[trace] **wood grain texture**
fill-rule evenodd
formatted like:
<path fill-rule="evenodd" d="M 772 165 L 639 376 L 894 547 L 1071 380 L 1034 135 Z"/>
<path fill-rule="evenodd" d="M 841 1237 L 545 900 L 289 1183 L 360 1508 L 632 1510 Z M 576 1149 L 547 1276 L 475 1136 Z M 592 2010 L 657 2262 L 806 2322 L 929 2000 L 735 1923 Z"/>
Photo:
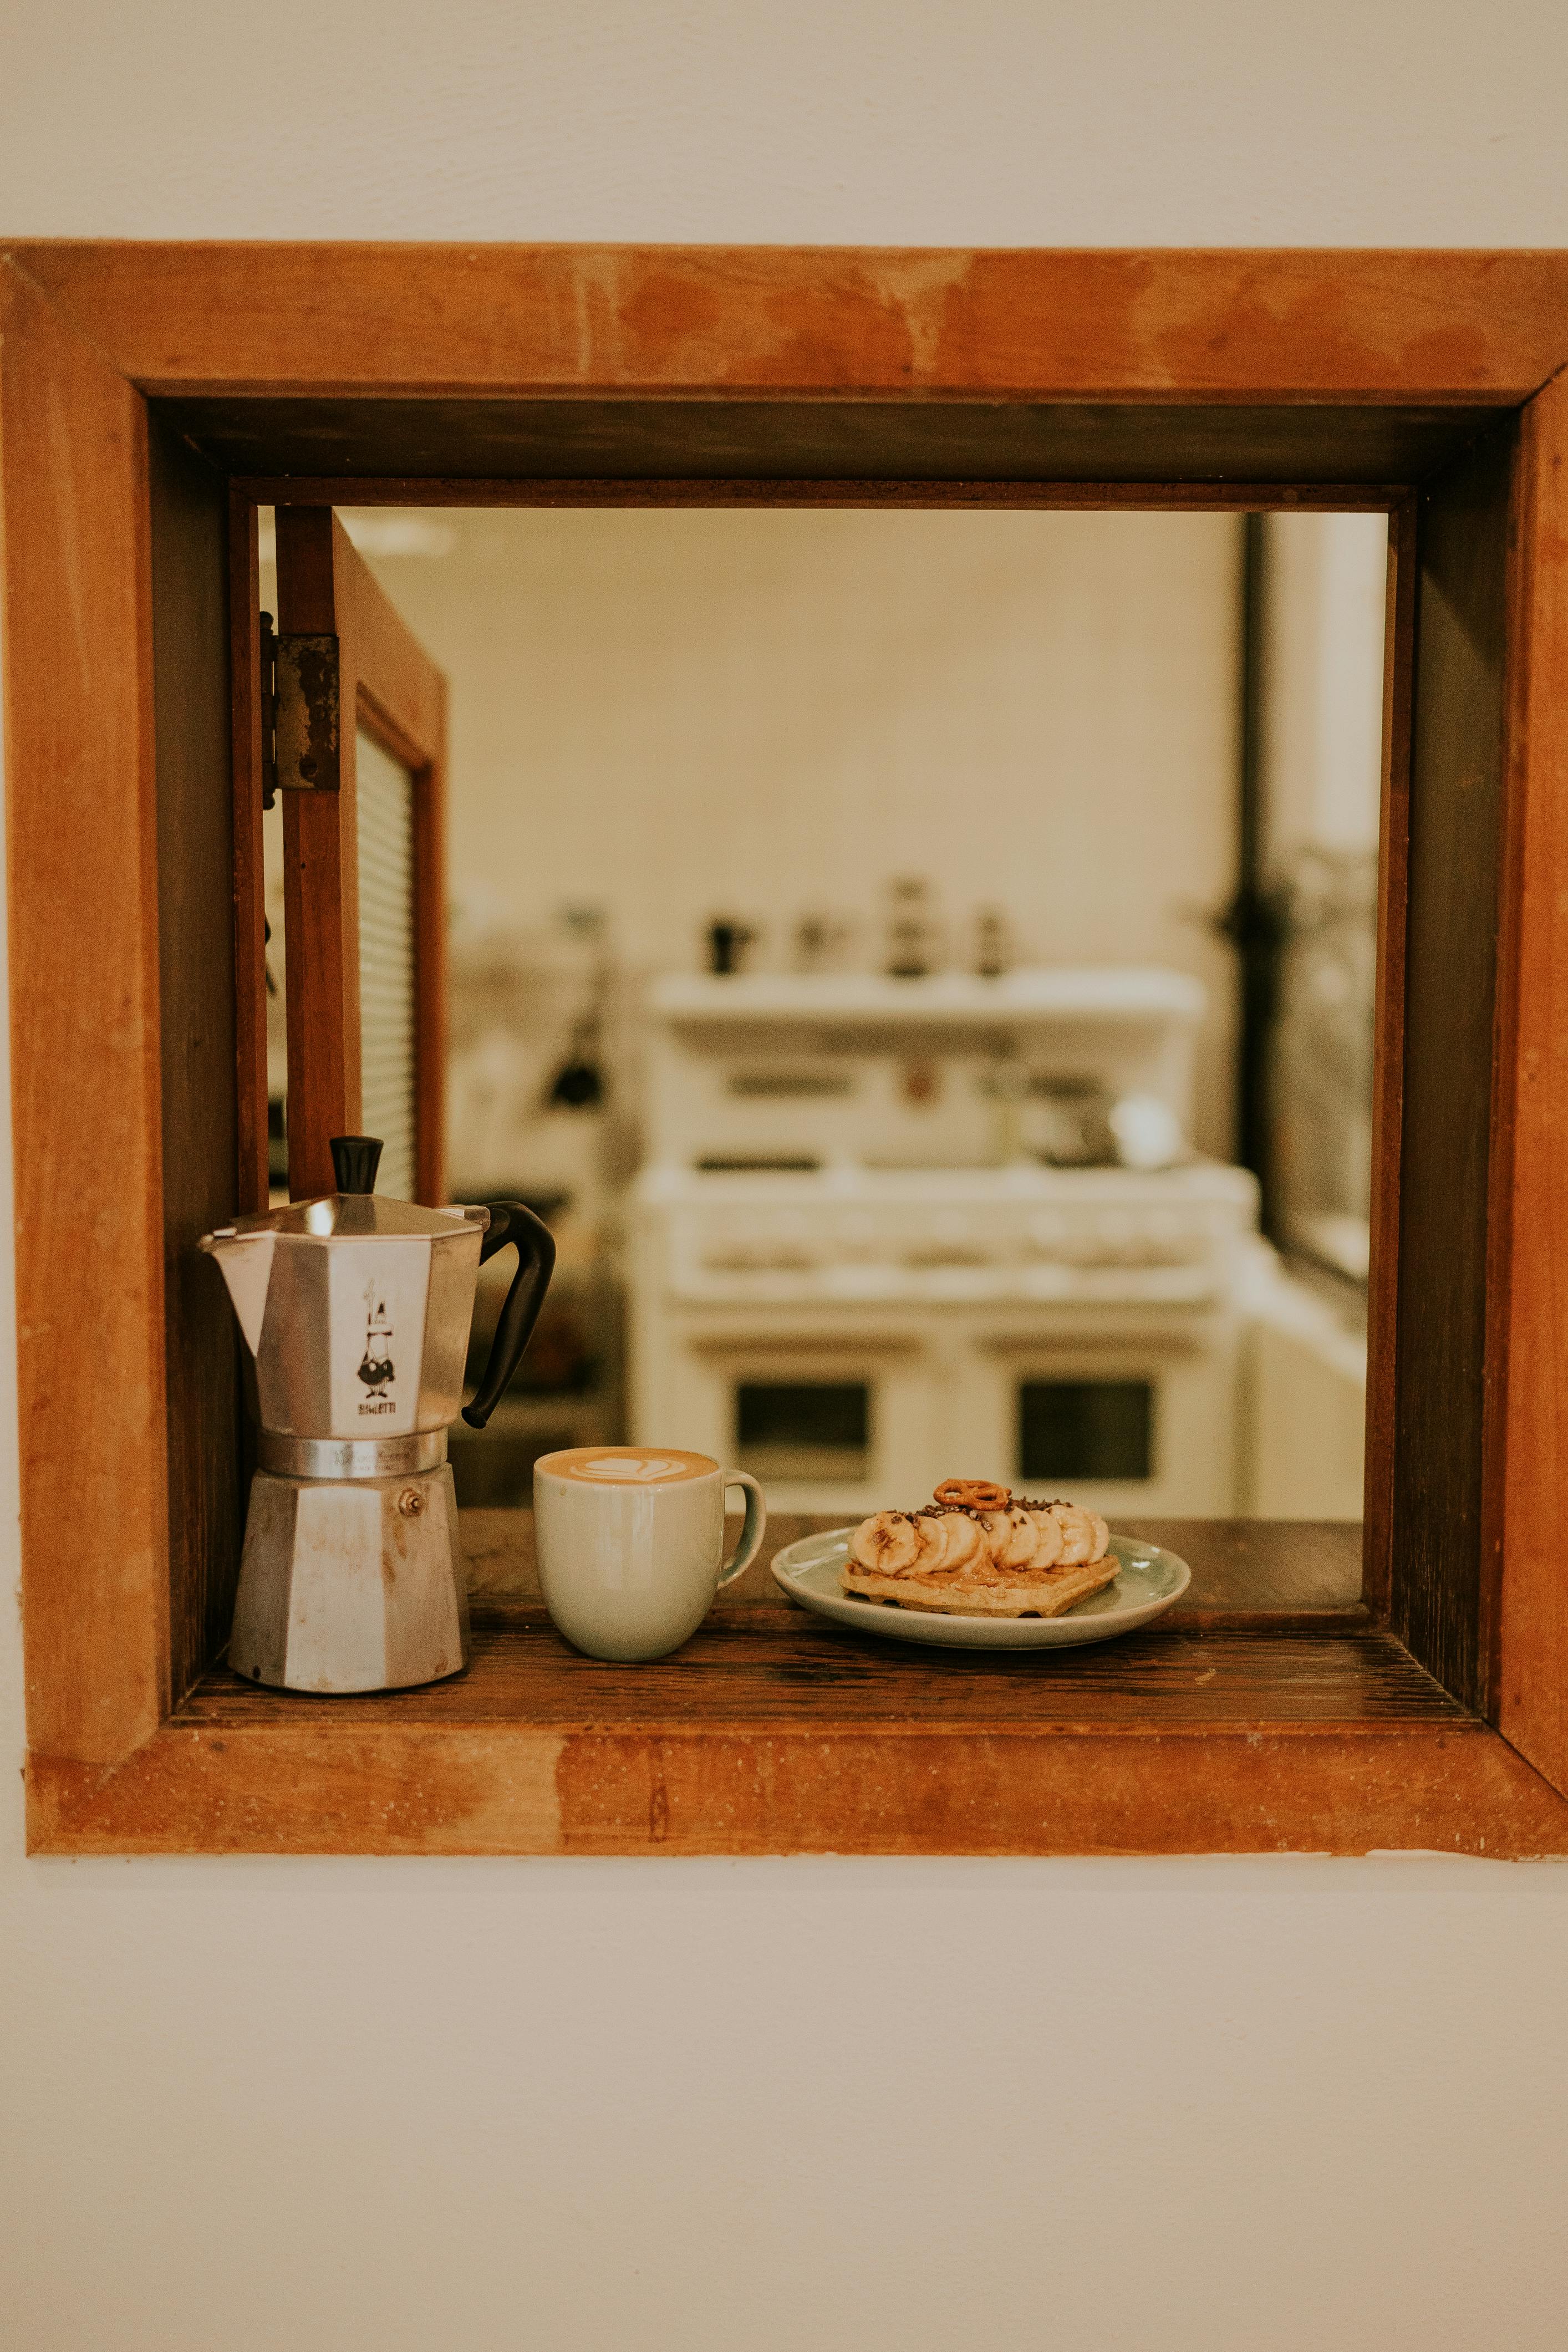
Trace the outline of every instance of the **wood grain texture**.
<path fill-rule="evenodd" d="M 202 397 L 153 404 L 219 467 L 239 476 L 448 478 L 465 486 L 556 484 L 554 502 L 614 503 L 628 484 L 656 479 L 690 504 L 697 484 L 744 503 L 759 482 L 784 482 L 807 503 L 832 502 L 841 485 L 930 480 L 954 497 L 1000 482 L 1059 491 L 1138 482 L 1159 488 L 1192 482 L 1221 497 L 1231 484 L 1259 483 L 1308 497 L 1338 482 L 1358 505 L 1366 490 L 1418 480 L 1449 462 L 1502 411 L 1495 403 L 1431 405 L 1084 402 L 1016 394 L 795 397 L 773 392 L 699 391 L 676 397 L 640 394 L 395 398 L 349 393 L 305 398 Z"/>
<path fill-rule="evenodd" d="M 581 1656 L 556 1633 L 542 1607 L 489 1602 L 476 1607 L 474 1662 L 462 1675 L 393 1699 L 398 1718 L 472 1727 L 517 1721 L 568 1731 L 798 1725 L 803 1728 L 971 1727 L 1042 1732 L 1090 1726 L 1150 1732 L 1180 1726 L 1445 1725 L 1457 1729 L 1471 1719 L 1388 1635 L 1369 1629 L 1299 1633 L 1159 1625 L 1079 1651 L 966 1653 L 901 1643 L 832 1623 L 787 1602 L 777 1611 L 723 1602 L 674 1656 L 630 1670 Z M 318 1721 L 323 1702 L 303 1695 L 264 1691 L 219 1668 L 208 1674 L 170 1720 L 180 1726 L 218 1730 Z M 390 1718 L 385 1695 L 333 1700 L 332 1723 L 363 1729 Z"/>
<path fill-rule="evenodd" d="M 500 1729 L 392 1725 L 361 1735 L 323 1726 L 216 1732 L 170 1726 L 116 1773 L 43 1762 L 29 1773 L 29 1849 L 36 1853 L 268 1853 L 328 1854 L 1124 1854 L 1266 1852 L 1362 1854 L 1406 1846 L 1494 1859 L 1526 1859 L 1568 1853 L 1568 1808 L 1502 1738 L 1482 1728 L 1221 1730 L 1210 1725 L 1149 1733 L 1086 1729 L 1068 1737 L 988 1730 L 843 1731 L 797 1725 L 743 1734 L 722 1723 L 674 1732 L 551 1729 L 517 1722 Z"/>
<path fill-rule="evenodd" d="M 410 770 L 420 771 L 445 749 L 446 680 L 345 534 L 336 551 L 334 573 L 340 624 L 352 643 L 355 699 L 360 717 L 386 750 Z"/>
<path fill-rule="evenodd" d="M 267 961 L 259 639 L 259 572 L 257 503 L 230 486 L 228 506 L 229 676 L 230 679 L 237 1119 L 235 1208 L 243 1214 L 265 1212 L 269 1195 Z"/>
<path fill-rule="evenodd" d="M 29 1743 L 36 1753 L 100 1765 L 119 1759 L 153 1733 L 169 1701 L 167 1463 L 165 1457 L 163 1214 L 158 976 L 157 809 L 146 420 L 142 401 L 16 271 L 0 266 L 0 455 L 4 460 L 5 746 L 24 1624 Z"/>
<path fill-rule="evenodd" d="M 677 1659 L 634 1670 L 603 1666 L 570 1652 L 538 1610 L 478 1612 L 473 1665 L 453 1682 L 392 1697 L 324 1701 L 265 1693 L 215 1674 L 128 1765 L 112 1773 L 47 1765 L 29 1775 L 29 1831 L 36 1852 L 717 1853 L 994 1853 L 1308 1851 L 1357 1853 L 1400 1844 L 1479 1854 L 1568 1852 L 1568 1807 L 1506 1742 L 1466 1714 L 1386 1635 L 1152 1632 L 1068 1659 L 908 1653 L 804 1614 L 723 1605 Z"/>
<path fill-rule="evenodd" d="M 330 390 L 479 394 L 704 387 L 941 394 L 979 391 L 1121 401 L 1271 398 L 1520 402 L 1563 363 L 1568 315 L 1568 257 L 1517 251 L 1079 250 L 591 246 L 27 242 L 14 247 L 21 263 L 128 376 L 148 393 Z"/>
<path fill-rule="evenodd" d="M 1489 1269 L 1497 947 L 1501 902 L 1507 580 L 1514 428 L 1500 427 L 1421 493 L 1418 509 L 1409 833 L 1396 1328 L 1391 1628 L 1448 1689 L 1479 1713 L 1488 1705 L 1486 1623 L 1490 1564 L 1484 1559 Z"/>
<path fill-rule="evenodd" d="M 537 477 L 369 476 L 356 472 L 348 483 L 342 475 L 235 477 L 236 491 L 261 505 L 449 506 L 466 508 L 600 509 L 655 505 L 711 509 L 797 508 L 972 510 L 1307 511 L 1391 511 L 1408 497 L 1395 480 L 1304 484 L 1295 481 L 1131 479 L 1082 481 L 865 476 L 835 479 L 651 476 L 626 478 L 552 478 Z M 1232 426 L 1237 411 L 1224 412 Z"/>
<path fill-rule="evenodd" d="M 339 573 L 353 551 L 340 524 L 329 509 L 294 509 L 277 515 L 276 551 L 279 631 L 340 635 L 340 785 L 337 792 L 282 793 L 288 1061 L 287 1126 L 289 1193 L 296 1201 L 332 1192 L 336 1185 L 329 1145 L 331 1136 L 359 1131 L 361 1116 L 357 820 L 353 646 L 342 641 L 343 604 Z"/>
<path fill-rule="evenodd" d="M 223 1281 L 195 1246 L 200 1235 L 234 1216 L 237 1151 L 235 935 L 232 892 L 236 870 L 230 737 L 227 503 L 225 484 L 187 447 L 154 426 L 149 439 L 157 804 L 170 1611 L 170 1680 L 175 1697 L 186 1690 L 226 1637 L 237 1575 L 242 1509 L 238 1471 L 240 1402 L 235 1322 Z"/>
<path fill-rule="evenodd" d="M 1500 1004 L 1500 1065 L 1510 1081 L 1499 1115 L 1509 1146 L 1495 1172 L 1508 1191 L 1508 1252 L 1498 1252 L 1491 1270 L 1502 1326 L 1494 1336 L 1501 1419 L 1495 1447 L 1501 1456 L 1497 1513 L 1487 1531 L 1500 1561 L 1495 1677 L 1497 1720 L 1507 1738 L 1561 1790 L 1568 1790 L 1568 379 L 1559 377 L 1523 412 L 1510 582 L 1510 831 L 1504 935 L 1517 943 Z"/>

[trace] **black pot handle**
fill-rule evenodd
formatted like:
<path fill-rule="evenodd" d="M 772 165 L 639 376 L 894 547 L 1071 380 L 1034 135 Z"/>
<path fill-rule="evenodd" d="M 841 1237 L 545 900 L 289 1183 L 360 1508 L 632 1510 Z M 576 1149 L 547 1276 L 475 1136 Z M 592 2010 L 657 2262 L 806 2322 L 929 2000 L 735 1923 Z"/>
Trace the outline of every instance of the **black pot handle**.
<path fill-rule="evenodd" d="M 520 1262 L 499 1319 L 488 1362 L 474 1400 L 463 1408 L 463 1420 L 476 1429 L 483 1428 L 514 1375 L 536 1324 L 555 1263 L 555 1242 L 547 1225 L 531 1211 L 517 1202 L 492 1204 L 489 1224 L 480 1242 L 480 1265 L 509 1244 L 516 1244 Z"/>

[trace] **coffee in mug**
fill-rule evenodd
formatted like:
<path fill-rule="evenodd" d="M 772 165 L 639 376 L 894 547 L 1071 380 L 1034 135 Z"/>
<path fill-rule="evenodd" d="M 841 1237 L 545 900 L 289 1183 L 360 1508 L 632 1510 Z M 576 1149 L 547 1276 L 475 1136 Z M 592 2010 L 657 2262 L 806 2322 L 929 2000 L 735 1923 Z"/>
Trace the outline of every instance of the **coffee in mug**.
<path fill-rule="evenodd" d="M 700 1626 L 718 1591 L 739 1577 L 755 1558 L 766 1526 L 766 1503 L 758 1483 L 746 1473 L 726 1470 L 709 1456 L 673 1448 L 584 1445 L 540 1457 L 534 1467 L 536 1553 L 544 1600 L 556 1627 L 575 1647 L 595 1657 L 621 1663 L 656 1659 L 679 1647 Z M 736 1486 L 746 1492 L 745 1516 L 737 1553 L 727 1562 L 723 1559 L 725 1494 Z"/>

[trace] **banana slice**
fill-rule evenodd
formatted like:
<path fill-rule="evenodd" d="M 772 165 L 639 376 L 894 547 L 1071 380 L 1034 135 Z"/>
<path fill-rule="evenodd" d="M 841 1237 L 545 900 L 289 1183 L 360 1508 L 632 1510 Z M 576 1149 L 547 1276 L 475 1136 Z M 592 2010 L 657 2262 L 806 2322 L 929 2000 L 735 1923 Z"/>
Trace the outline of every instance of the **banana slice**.
<path fill-rule="evenodd" d="M 1026 1507 L 1015 1505 L 1007 1514 L 1010 1532 L 1005 1551 L 997 1562 L 1000 1567 L 1011 1570 L 1026 1569 L 1033 1560 L 1039 1533 L 1035 1518 Z"/>
<path fill-rule="evenodd" d="M 916 1530 L 919 1551 L 914 1573 L 924 1575 L 939 1573 L 943 1567 L 946 1549 L 946 1515 L 923 1513 L 913 1518 L 912 1523 Z"/>
<path fill-rule="evenodd" d="M 984 1511 L 979 1521 L 991 1562 L 999 1572 L 1025 1567 L 1032 1557 L 1037 1533 L 1026 1512 L 1019 1506 Z"/>
<path fill-rule="evenodd" d="M 1001 1565 L 1013 1533 L 1009 1510 L 1004 1507 L 988 1509 L 982 1513 L 977 1523 L 980 1527 L 984 1545 L 993 1566 Z"/>
<path fill-rule="evenodd" d="M 904 1513 L 887 1509 L 866 1519 L 855 1531 L 849 1545 L 851 1558 L 866 1570 L 889 1577 L 908 1573 L 914 1569 L 921 1551 L 919 1523 Z"/>
<path fill-rule="evenodd" d="M 944 1531 L 944 1548 L 942 1564 L 943 1571 L 961 1573 L 972 1569 L 981 1560 L 990 1556 L 980 1523 L 962 1511 L 942 1512 L 939 1524 Z"/>
<path fill-rule="evenodd" d="M 1042 1506 L 989 1500 L 992 1496 L 1007 1496 L 1005 1488 L 988 1487 L 983 1501 L 967 1507 L 940 1507 L 915 1512 L 886 1510 L 863 1520 L 850 1539 L 850 1559 L 864 1571 L 890 1578 L 942 1576 L 976 1580 L 1018 1579 L 1100 1562 L 1110 1550 L 1109 1528 L 1100 1514 L 1061 1500 Z M 963 1482 L 949 1481 L 950 1489 Z"/>
<path fill-rule="evenodd" d="M 1060 1562 L 1064 1567 L 1085 1565 L 1094 1555 L 1096 1530 L 1093 1516 L 1084 1509 L 1068 1503 L 1058 1502 L 1051 1505 L 1051 1515 L 1059 1528 L 1061 1535 Z"/>
<path fill-rule="evenodd" d="M 1030 1510 L 1026 1515 L 1035 1532 L 1031 1557 L 1026 1565 L 1032 1570 L 1045 1572 L 1065 1559 L 1063 1531 L 1053 1510 Z"/>

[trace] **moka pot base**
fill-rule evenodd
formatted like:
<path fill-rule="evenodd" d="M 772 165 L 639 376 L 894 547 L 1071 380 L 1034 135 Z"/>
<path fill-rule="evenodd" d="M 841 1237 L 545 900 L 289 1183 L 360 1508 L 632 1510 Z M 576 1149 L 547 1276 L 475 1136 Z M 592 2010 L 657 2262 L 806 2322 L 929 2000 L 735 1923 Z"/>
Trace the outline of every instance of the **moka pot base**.
<path fill-rule="evenodd" d="M 429 1471 L 336 1479 L 289 1476 L 260 1468 L 253 1479 L 229 1653 L 230 1666 L 241 1678 L 271 1687 L 327 1696 L 409 1687 L 454 1675 L 469 1662 L 469 1622 L 452 1473 L 444 1462 Z"/>

